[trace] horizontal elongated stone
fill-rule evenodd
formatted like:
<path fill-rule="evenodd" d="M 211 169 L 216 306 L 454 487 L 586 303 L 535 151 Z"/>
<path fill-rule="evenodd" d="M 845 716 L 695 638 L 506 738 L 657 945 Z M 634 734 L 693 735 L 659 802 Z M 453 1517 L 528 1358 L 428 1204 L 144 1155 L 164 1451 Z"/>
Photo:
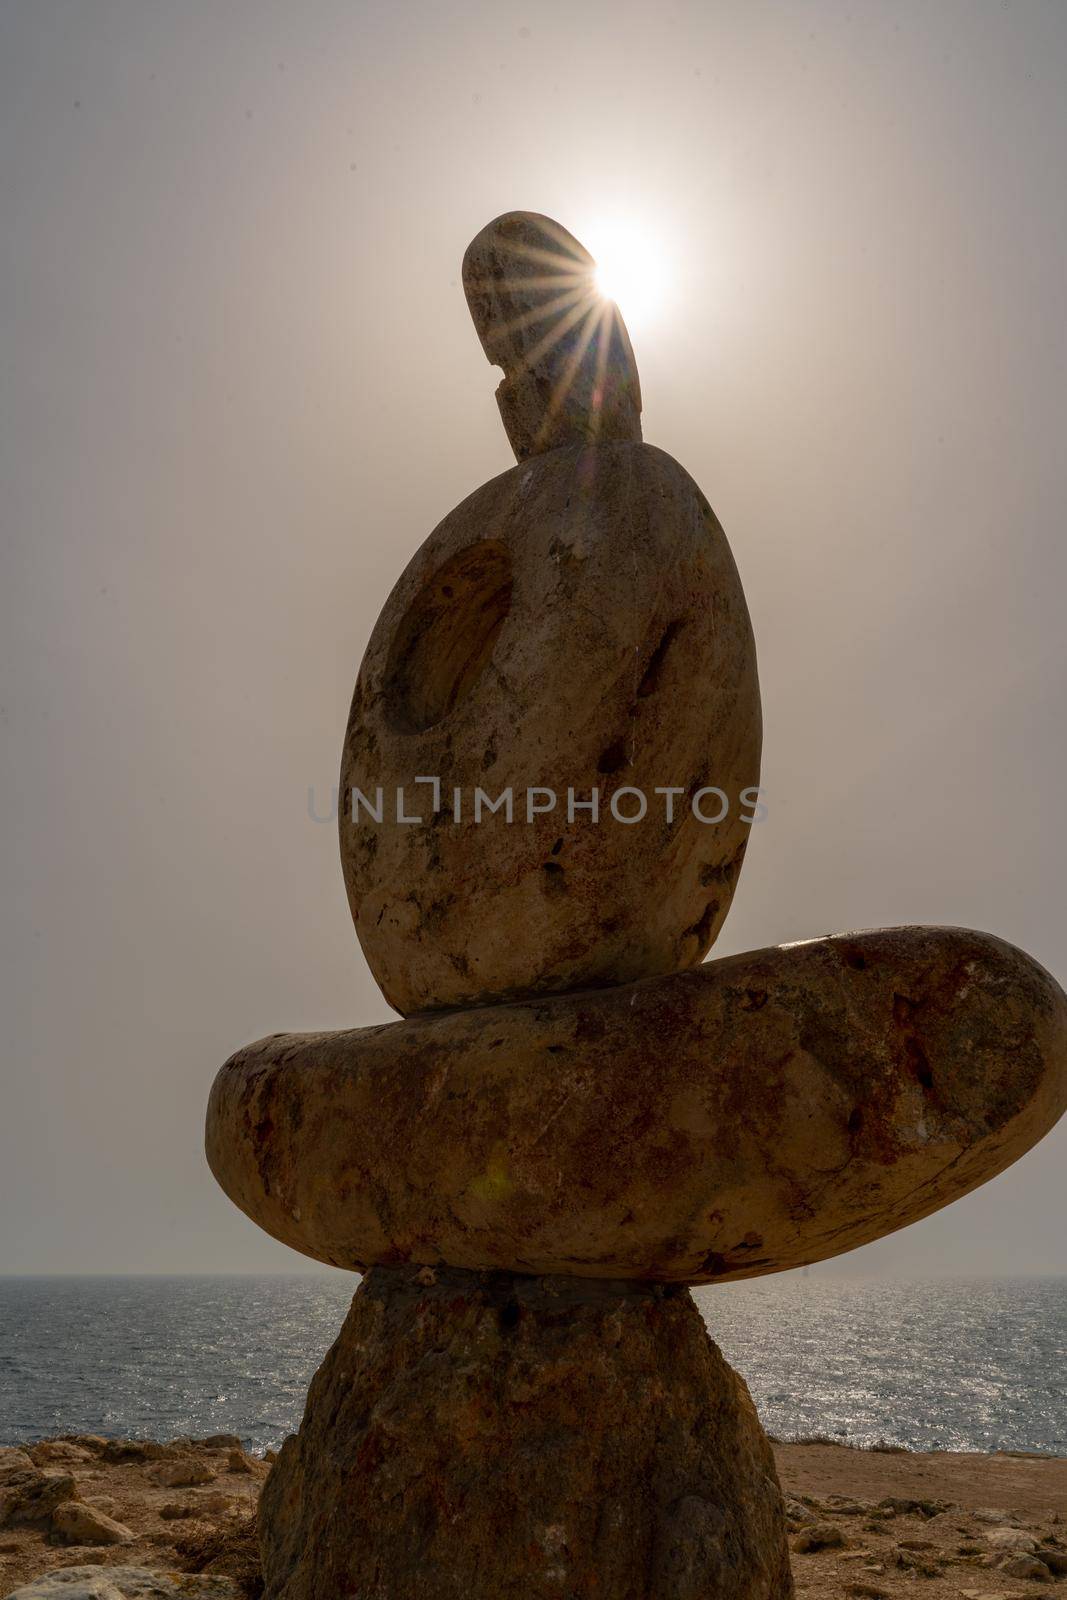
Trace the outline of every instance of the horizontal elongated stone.
<path fill-rule="evenodd" d="M 346 886 L 361 947 L 386 998 L 401 1014 L 638 979 L 701 962 L 727 914 L 748 840 L 760 765 L 761 717 L 754 645 L 744 596 L 726 537 L 696 484 L 668 454 L 641 443 L 553 450 L 486 483 L 446 517 L 414 557 L 387 601 L 367 647 L 352 701 L 341 770 L 340 846 Z"/>
<path fill-rule="evenodd" d="M 406 1262 L 583 1276 L 700 1282 L 755 1276 L 831 1257 L 923 1217 L 995 1175 L 1030 1148 L 1058 1120 L 1067 1100 L 1067 995 L 1034 960 L 991 935 L 953 929 L 902 928 L 829 938 L 753 952 L 628 987 L 556 996 L 340 1033 L 274 1036 L 239 1051 L 218 1074 L 210 1100 L 206 1145 L 212 1170 L 231 1199 L 270 1234 L 310 1256 L 348 1268 Z"/>

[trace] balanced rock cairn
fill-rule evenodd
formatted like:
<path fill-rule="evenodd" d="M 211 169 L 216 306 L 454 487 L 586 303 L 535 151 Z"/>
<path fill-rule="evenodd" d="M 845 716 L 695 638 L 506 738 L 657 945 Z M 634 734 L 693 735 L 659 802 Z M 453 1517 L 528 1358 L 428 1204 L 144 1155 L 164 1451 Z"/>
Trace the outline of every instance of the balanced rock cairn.
<path fill-rule="evenodd" d="M 342 762 L 341 857 L 359 943 L 399 1022 L 340 1033 L 272 1036 L 238 1052 L 218 1074 L 207 1118 L 208 1161 L 229 1197 L 271 1235 L 313 1258 L 365 1274 L 340 1335 L 312 1383 L 301 1430 L 284 1444 L 260 1503 L 267 1600 L 784 1600 L 793 1593 L 774 1458 L 745 1386 L 711 1342 L 688 1290 L 825 1260 L 925 1216 L 1003 1170 L 1053 1126 L 1067 1099 L 1067 996 L 1035 961 L 992 936 L 947 928 L 905 928 L 823 938 L 701 965 L 726 916 L 742 865 L 759 774 L 761 715 L 754 645 L 744 596 L 724 533 L 697 485 L 672 458 L 641 440 L 639 376 L 620 316 L 592 290 L 592 258 L 549 218 L 516 212 L 491 223 L 467 249 L 463 285 L 484 351 L 505 373 L 496 398 L 519 464 L 477 490 L 440 523 L 401 576 L 373 632 L 355 690 Z"/>

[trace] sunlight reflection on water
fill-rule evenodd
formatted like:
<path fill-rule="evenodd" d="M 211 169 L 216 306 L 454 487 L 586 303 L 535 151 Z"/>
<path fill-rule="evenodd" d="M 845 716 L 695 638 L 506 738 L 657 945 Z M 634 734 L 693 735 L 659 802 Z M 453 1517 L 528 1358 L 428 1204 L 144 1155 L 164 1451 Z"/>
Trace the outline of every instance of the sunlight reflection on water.
<path fill-rule="evenodd" d="M 1047 1450 L 1067 1455 L 1067 1279 L 868 1281 L 790 1275 L 695 1291 L 695 1298 L 722 1352 L 745 1376 L 767 1430 L 783 1439 L 821 1434 L 859 1444 L 883 1441 L 915 1448 Z M 324 1276 L 0 1279 L 0 1443 L 75 1430 L 138 1437 L 235 1432 L 257 1450 L 273 1447 L 298 1424 L 309 1380 L 341 1324 L 358 1279 L 339 1272 Z"/>

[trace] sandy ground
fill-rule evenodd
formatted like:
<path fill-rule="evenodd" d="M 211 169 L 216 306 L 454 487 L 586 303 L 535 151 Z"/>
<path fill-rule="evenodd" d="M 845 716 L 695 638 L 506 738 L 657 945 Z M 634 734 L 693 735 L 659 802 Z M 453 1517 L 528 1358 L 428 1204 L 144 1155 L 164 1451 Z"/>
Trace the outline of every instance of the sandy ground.
<path fill-rule="evenodd" d="M 839 1445 L 776 1445 L 775 1451 L 790 1518 L 797 1595 L 812 1600 L 866 1600 L 919 1595 L 930 1599 L 991 1600 L 996 1596 L 1067 1596 L 1067 1576 L 1049 1571 L 1049 1564 L 1067 1569 L 1067 1459 L 1003 1455 L 907 1454 L 856 1451 Z M 63 1566 L 124 1564 L 232 1573 L 246 1580 L 245 1594 L 255 1594 L 253 1514 L 267 1464 L 246 1458 L 233 1441 L 178 1441 L 169 1445 L 119 1444 L 82 1438 L 30 1447 L 38 1467 L 73 1474 L 78 1494 L 133 1533 L 133 1541 L 106 1545 L 57 1545 L 45 1525 L 0 1527 L 0 1595 L 5 1596 L 31 1576 Z M 1029 1564 L 1035 1576 L 1011 1575 L 998 1564 L 1006 1560 Z M 161 1484 L 165 1477 L 202 1477 L 200 1484 Z M 999 1546 L 1030 1543 L 1036 1554 Z"/>

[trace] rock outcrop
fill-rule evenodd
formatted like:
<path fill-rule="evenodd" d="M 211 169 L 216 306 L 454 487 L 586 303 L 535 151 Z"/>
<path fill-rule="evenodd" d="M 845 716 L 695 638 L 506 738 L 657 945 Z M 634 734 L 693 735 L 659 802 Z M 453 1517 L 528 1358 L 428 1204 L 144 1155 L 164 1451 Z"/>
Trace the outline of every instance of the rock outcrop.
<path fill-rule="evenodd" d="M 0 1528 L 24 1524 L 47 1524 L 57 1507 L 77 1496 L 77 1486 L 73 1476 L 59 1469 L 38 1468 L 28 1454 L 18 1449 L 4 1449 L 0 1454 Z"/>

